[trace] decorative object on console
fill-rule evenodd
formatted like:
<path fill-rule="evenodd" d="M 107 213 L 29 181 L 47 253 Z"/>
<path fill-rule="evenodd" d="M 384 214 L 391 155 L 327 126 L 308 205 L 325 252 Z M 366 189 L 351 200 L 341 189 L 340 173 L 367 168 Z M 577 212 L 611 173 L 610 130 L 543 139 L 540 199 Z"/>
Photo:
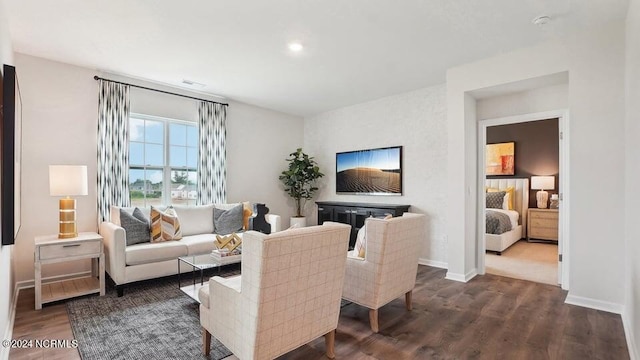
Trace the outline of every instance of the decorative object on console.
<path fill-rule="evenodd" d="M 544 190 L 554 190 L 554 183 L 555 179 L 554 176 L 531 176 L 531 190 L 540 190 L 536 193 L 537 207 L 543 209 L 547 208 L 548 196 L 548 192 Z"/>
<path fill-rule="evenodd" d="M 514 148 L 515 150 L 515 142 L 506 142 L 508 143 L 486 144 L 486 175 L 490 176 L 493 175 L 514 175 L 515 173 L 514 159 L 515 155 Z"/>
<path fill-rule="evenodd" d="M 303 215 L 303 211 L 307 200 L 311 199 L 318 188 L 314 186 L 316 180 L 324 176 L 320 171 L 319 167 L 314 158 L 304 153 L 300 147 L 296 151 L 290 154 L 291 158 L 287 159 L 289 163 L 288 169 L 282 172 L 279 178 L 284 185 L 284 191 L 295 200 L 296 206 L 296 216 L 291 218 L 291 222 L 297 224 L 302 227 L 306 226 L 306 219 Z"/>
<path fill-rule="evenodd" d="M 69 196 L 84 196 L 88 195 L 87 175 L 87 166 L 79 165 L 49 165 L 49 174 L 50 196 L 66 196 L 59 201 L 59 231 L 58 238 L 62 239 L 69 238 L 73 238 L 78 236 L 76 221 L 76 201 Z"/>
<path fill-rule="evenodd" d="M 558 209 L 559 207 L 559 195 L 557 194 L 552 194 L 551 196 L 550 205 L 550 209 Z"/>
<path fill-rule="evenodd" d="M 392 147 L 362 150 L 339 153 L 336 154 L 336 193 L 341 194 L 389 195 L 402 195 L 402 145 Z"/>

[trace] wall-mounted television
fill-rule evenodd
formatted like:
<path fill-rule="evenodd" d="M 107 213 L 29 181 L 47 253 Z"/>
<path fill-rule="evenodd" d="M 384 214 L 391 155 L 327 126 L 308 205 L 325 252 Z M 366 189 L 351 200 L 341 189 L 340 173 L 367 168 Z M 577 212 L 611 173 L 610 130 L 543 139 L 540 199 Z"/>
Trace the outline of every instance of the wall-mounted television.
<path fill-rule="evenodd" d="M 344 152 L 336 153 L 336 194 L 392 195 L 402 195 L 402 146 L 391 147 Z"/>
<path fill-rule="evenodd" d="M 0 137 L 1 161 L 1 179 L 0 187 L 2 202 L 0 209 L 2 222 L 2 245 L 13 245 L 21 224 L 21 167 L 22 101 L 15 67 L 8 65 L 3 66 L 0 112 L 0 128 L 2 133 Z"/>

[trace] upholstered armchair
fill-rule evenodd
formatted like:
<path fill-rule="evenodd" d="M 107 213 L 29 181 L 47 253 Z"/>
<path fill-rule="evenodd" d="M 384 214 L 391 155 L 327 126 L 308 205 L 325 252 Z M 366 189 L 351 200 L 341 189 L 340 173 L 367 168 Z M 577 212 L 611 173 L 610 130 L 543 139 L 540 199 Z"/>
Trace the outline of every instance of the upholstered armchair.
<path fill-rule="evenodd" d="M 334 358 L 335 331 L 338 322 L 350 230 L 350 226 L 336 223 L 326 223 L 320 226 L 288 230 L 267 235 L 253 231 L 246 232 L 243 237 L 242 275 L 231 278 L 214 277 L 199 291 L 200 307 L 200 319 L 203 330 L 204 355 L 209 354 L 212 335 L 240 359 L 273 359 L 321 336 L 325 335 L 326 351 L 328 358 Z"/>
<path fill-rule="evenodd" d="M 348 255 L 343 293 L 343 298 L 360 305 L 369 308 L 369 318 L 372 331 L 377 333 L 379 329 L 378 322 L 378 309 L 395 299 L 405 294 L 407 311 L 412 309 L 412 291 L 415 285 L 421 242 L 425 242 L 425 215 L 406 213 L 402 216 L 386 219 L 369 218 L 365 220 L 366 241 L 364 258 L 359 257 L 353 252 Z"/>

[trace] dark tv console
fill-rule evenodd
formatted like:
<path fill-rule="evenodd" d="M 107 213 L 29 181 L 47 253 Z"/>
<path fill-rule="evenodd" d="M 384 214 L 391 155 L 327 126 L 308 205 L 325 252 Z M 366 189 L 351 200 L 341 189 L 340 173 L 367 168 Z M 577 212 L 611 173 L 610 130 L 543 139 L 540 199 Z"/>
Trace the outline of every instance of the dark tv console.
<path fill-rule="evenodd" d="M 395 217 L 400 216 L 405 212 L 409 211 L 410 205 L 383 204 L 375 203 L 360 203 L 342 202 L 318 201 L 316 203 L 318 207 L 318 223 L 319 225 L 326 221 L 332 221 L 347 224 L 352 226 L 350 237 L 349 248 L 353 249 L 357 235 L 359 229 L 364 226 L 365 219 L 369 217 L 375 217 L 380 218 L 390 214 Z"/>

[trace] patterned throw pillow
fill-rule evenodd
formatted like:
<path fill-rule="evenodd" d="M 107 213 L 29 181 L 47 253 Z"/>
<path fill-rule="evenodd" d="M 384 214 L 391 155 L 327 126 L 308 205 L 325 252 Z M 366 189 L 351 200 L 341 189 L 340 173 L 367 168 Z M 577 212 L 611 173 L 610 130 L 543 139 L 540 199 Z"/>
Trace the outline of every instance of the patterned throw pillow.
<path fill-rule="evenodd" d="M 121 227 L 126 231 L 126 245 L 128 246 L 140 243 L 150 242 L 149 229 L 149 222 L 139 208 L 135 208 L 132 214 L 130 214 L 126 211 L 120 208 L 120 221 Z"/>
<path fill-rule="evenodd" d="M 511 186 L 512 187 L 507 187 L 506 189 L 502 190 L 495 188 L 486 188 L 487 193 L 488 192 L 494 192 L 505 191 L 507 195 L 506 197 L 505 195 L 506 202 L 507 200 L 508 207 L 503 207 L 503 209 L 508 210 L 512 210 L 514 209 L 513 200 L 515 197 L 515 188 Z"/>
<path fill-rule="evenodd" d="M 173 240 L 180 240 L 182 237 L 182 233 L 179 220 L 174 208 L 170 206 L 163 212 L 152 206 L 150 211 L 151 223 L 151 243 Z"/>
<path fill-rule="evenodd" d="M 491 208 L 502 209 L 503 207 L 503 203 L 506 192 L 504 191 L 501 191 L 497 192 L 490 192 L 486 193 L 486 208 Z"/>
<path fill-rule="evenodd" d="M 224 235 L 242 230 L 243 226 L 243 204 L 239 204 L 228 210 L 224 210 L 216 208 L 214 208 L 214 233 Z"/>

